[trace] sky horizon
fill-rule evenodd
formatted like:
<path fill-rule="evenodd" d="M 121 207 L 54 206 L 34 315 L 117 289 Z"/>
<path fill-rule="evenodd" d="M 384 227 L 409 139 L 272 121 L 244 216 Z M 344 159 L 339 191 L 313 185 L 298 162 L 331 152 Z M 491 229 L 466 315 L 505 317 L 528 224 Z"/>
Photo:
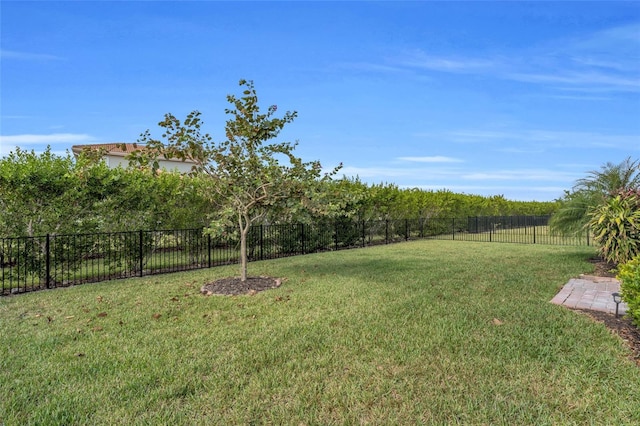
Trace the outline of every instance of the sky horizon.
<path fill-rule="evenodd" d="M 560 198 L 579 179 L 605 164 L 640 158 L 640 2 L 305 2 L 125 1 L 113 2 L 4 1 L 0 2 L 0 157 L 18 148 L 43 152 L 47 145 L 61 155 L 77 144 L 135 142 L 147 128 L 155 138 L 162 134 L 157 124 L 167 112 L 182 120 L 193 110 L 201 111 L 205 130 L 217 141 L 224 137 L 226 95 L 240 93 L 239 79 L 253 80 L 263 109 L 276 103 L 279 112 L 298 111 L 298 118 L 283 130 L 277 141 L 300 141 L 295 153 L 305 161 L 319 160 L 327 170 L 343 163 L 339 176 L 359 177 L 363 182 L 488 196 L 501 195 L 511 200 L 550 201 Z"/>

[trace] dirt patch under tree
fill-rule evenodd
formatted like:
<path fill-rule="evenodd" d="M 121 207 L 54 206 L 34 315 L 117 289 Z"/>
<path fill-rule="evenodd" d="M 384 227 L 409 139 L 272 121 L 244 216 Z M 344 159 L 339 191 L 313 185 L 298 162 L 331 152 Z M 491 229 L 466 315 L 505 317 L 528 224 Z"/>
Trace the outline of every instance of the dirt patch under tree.
<path fill-rule="evenodd" d="M 240 295 L 245 294 L 252 295 L 258 292 L 276 288 L 281 285 L 282 280 L 277 278 L 265 277 L 259 276 L 261 277 L 248 277 L 243 283 L 239 277 L 231 277 L 219 279 L 213 282 L 204 285 L 201 289 L 201 293 L 205 295 Z"/>

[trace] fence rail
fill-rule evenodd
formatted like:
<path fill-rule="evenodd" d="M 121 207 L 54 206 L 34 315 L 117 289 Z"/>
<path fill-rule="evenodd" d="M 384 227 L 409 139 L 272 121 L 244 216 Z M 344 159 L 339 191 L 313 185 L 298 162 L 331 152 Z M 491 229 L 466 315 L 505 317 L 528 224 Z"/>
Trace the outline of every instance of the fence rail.
<path fill-rule="evenodd" d="M 124 278 L 212 267 L 239 262 L 239 240 L 237 231 L 229 230 L 225 235 L 214 238 L 204 233 L 202 229 L 165 230 L 7 238 L 0 239 L 0 295 L 16 294 L 30 291 Z M 472 241 L 567 245 L 590 245 L 589 235 L 568 238 L 552 234 L 548 226 L 549 216 L 504 216 L 494 217 L 439 218 L 371 221 L 357 221 L 345 220 L 307 224 L 261 225 L 252 227 L 248 236 L 248 256 L 250 261 L 270 259 L 326 251 L 339 250 L 427 238 Z"/>

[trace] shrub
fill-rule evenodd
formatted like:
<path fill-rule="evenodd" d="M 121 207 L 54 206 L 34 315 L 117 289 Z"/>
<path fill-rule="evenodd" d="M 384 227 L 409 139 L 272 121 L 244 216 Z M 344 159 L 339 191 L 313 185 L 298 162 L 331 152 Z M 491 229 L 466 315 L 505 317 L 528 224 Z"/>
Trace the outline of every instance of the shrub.
<path fill-rule="evenodd" d="M 625 263 L 640 253 L 640 197 L 636 191 L 624 191 L 619 193 L 591 211 L 589 225 L 594 235 L 594 239 L 597 244 L 604 258 L 608 261 L 618 263 Z"/>
<path fill-rule="evenodd" d="M 626 263 L 619 266 L 617 278 L 621 281 L 621 293 L 623 300 L 628 304 L 628 312 L 636 325 L 640 326 L 640 255 L 636 255 L 633 259 Z"/>

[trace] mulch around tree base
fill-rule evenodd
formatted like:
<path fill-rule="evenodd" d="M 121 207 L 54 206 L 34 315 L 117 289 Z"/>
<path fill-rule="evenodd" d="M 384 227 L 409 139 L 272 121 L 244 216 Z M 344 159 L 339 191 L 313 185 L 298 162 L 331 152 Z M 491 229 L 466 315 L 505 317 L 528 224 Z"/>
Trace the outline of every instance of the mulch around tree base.
<path fill-rule="evenodd" d="M 593 257 L 587 260 L 594 265 L 595 270 L 591 275 L 603 277 L 611 277 L 615 278 L 616 274 L 615 275 L 616 264 L 606 261 L 600 257 Z"/>
<path fill-rule="evenodd" d="M 278 278 L 266 277 L 259 276 L 261 277 L 247 277 L 246 281 L 242 282 L 240 277 L 233 277 L 223 278 L 210 283 L 205 284 L 201 289 L 201 293 L 208 296 L 211 295 L 241 295 L 245 294 L 252 295 L 262 291 L 276 288 L 281 285 L 282 280 Z"/>

